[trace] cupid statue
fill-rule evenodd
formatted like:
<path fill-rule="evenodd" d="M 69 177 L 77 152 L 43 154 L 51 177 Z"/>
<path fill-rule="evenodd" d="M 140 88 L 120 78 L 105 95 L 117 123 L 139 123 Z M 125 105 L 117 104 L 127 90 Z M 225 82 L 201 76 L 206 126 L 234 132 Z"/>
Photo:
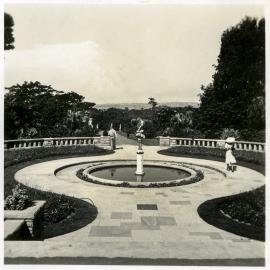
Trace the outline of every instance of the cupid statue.
<path fill-rule="evenodd" d="M 137 119 L 138 123 L 138 128 L 136 132 L 136 137 L 142 139 L 140 138 L 145 138 L 145 134 L 144 136 L 143 131 L 141 128 L 143 127 L 144 123 L 144 121 L 140 118 Z"/>

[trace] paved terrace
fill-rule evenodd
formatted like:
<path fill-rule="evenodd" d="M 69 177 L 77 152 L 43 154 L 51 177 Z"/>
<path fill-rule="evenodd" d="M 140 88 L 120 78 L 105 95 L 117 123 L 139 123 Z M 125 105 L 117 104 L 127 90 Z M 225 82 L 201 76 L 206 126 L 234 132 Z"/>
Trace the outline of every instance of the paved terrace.
<path fill-rule="evenodd" d="M 75 165 L 62 170 L 55 176 L 54 171 L 60 167 L 88 161 L 105 160 L 136 159 L 136 145 L 123 145 L 122 149 L 117 149 L 114 154 L 96 157 L 86 157 L 72 158 L 50 161 L 29 166 L 17 172 L 15 176 L 17 181 L 34 188 L 46 191 L 50 191 L 80 198 L 90 198 L 98 208 L 98 216 L 92 223 L 77 231 L 43 241 L 5 241 L 5 257 L 11 258 L 20 257 L 31 257 L 35 258 L 50 257 L 78 257 L 85 258 L 94 257 L 117 258 L 182 259 L 201 260 L 208 259 L 241 259 L 264 258 L 264 243 L 235 235 L 212 226 L 203 221 L 197 213 L 198 206 L 205 201 L 214 198 L 235 194 L 253 189 L 263 185 L 265 180 L 263 175 L 253 170 L 241 167 L 234 173 L 229 173 L 227 179 L 220 173 L 211 169 L 200 167 L 200 165 L 205 165 L 225 171 L 225 164 L 221 162 L 190 158 L 165 156 L 157 153 L 160 147 L 150 146 L 144 146 L 146 160 L 156 160 L 186 162 L 192 163 L 204 172 L 204 179 L 199 182 L 185 186 L 162 188 L 129 188 L 113 187 L 94 184 L 78 179 L 75 174 L 78 169 L 87 165 Z M 148 204 L 142 211 L 139 204 Z"/>

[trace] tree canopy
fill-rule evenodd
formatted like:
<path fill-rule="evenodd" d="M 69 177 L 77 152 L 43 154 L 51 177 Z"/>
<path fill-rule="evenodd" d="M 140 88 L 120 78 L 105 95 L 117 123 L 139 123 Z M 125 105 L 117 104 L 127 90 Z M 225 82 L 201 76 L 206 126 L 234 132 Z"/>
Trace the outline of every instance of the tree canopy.
<path fill-rule="evenodd" d="M 5 138 L 9 139 L 16 138 L 20 136 L 25 136 L 26 131 L 33 128 L 37 130 L 37 136 L 49 136 L 55 134 L 57 137 L 57 131 L 60 135 L 62 129 L 65 134 L 63 135 L 70 135 L 66 129 L 70 123 L 74 119 L 70 119 L 69 111 L 78 112 L 76 111 L 91 109 L 95 103 L 84 102 L 84 97 L 74 92 L 69 92 L 65 93 L 54 89 L 50 86 L 44 85 L 39 82 L 25 82 L 19 86 L 19 84 L 6 88 L 7 92 L 5 95 Z M 72 129 L 78 128 L 74 124 L 70 124 Z"/>
<path fill-rule="evenodd" d="M 246 17 L 238 24 L 224 31 L 221 38 L 221 47 L 217 63 L 213 77 L 213 82 L 206 86 L 201 87 L 202 93 L 200 97 L 200 106 L 195 118 L 199 129 L 206 133 L 208 137 L 215 137 L 225 128 L 230 128 L 242 130 L 248 129 L 261 130 L 265 128 L 265 27 L 265 23 L 264 19 L 259 20 L 255 18 Z"/>
<path fill-rule="evenodd" d="M 13 44 L 15 40 L 13 34 L 13 30 L 14 22 L 13 18 L 10 14 L 6 13 L 4 13 L 4 50 L 9 50 L 14 49 L 14 44 Z"/>

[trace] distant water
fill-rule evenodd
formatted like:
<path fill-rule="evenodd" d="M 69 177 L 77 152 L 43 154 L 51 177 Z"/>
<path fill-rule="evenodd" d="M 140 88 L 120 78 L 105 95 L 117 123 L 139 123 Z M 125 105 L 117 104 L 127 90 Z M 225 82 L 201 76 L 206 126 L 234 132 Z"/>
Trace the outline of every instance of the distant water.
<path fill-rule="evenodd" d="M 99 104 L 95 105 L 95 108 L 100 109 L 116 108 L 121 109 L 126 109 L 124 108 L 133 109 L 146 109 L 151 108 L 151 106 L 145 103 L 117 103 L 113 104 Z M 199 103 L 193 102 L 168 102 L 166 103 L 160 103 L 157 105 L 161 106 L 178 107 L 182 107 L 191 106 L 197 108 L 199 107 Z"/>

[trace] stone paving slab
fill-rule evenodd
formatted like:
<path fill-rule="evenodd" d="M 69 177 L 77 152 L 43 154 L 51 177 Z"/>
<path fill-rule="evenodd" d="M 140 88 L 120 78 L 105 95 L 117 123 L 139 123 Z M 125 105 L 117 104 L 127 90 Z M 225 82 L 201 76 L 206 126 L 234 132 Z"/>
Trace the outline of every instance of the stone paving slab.
<path fill-rule="evenodd" d="M 190 205 L 191 203 L 189 200 L 187 201 L 170 201 L 170 204 L 173 205 Z"/>
<path fill-rule="evenodd" d="M 111 219 L 132 219 L 132 212 L 111 212 Z"/>
<path fill-rule="evenodd" d="M 140 210 L 158 210 L 158 208 L 156 204 L 137 204 L 137 209 Z"/>
<path fill-rule="evenodd" d="M 131 230 L 128 229 L 122 226 L 92 226 L 90 231 L 89 236 L 106 237 L 130 237 L 131 235 Z"/>

